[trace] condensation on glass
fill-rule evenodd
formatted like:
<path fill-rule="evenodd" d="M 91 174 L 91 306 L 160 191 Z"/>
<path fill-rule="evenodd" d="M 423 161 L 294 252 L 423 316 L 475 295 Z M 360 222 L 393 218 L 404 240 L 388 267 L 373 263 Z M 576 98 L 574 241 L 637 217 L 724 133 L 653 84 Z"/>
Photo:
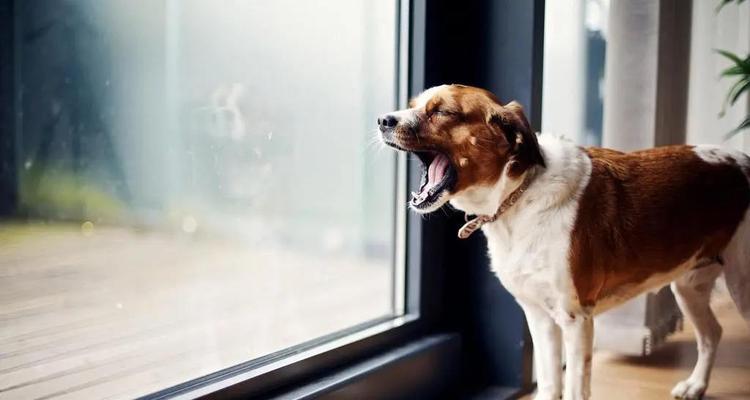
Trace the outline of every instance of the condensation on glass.
<path fill-rule="evenodd" d="M 394 153 L 380 150 L 373 140 L 376 115 L 396 107 L 397 3 L 341 0 L 314 1 L 86 0 L 50 2 L 16 1 L 16 131 L 0 135 L 15 146 L 16 187 L 17 205 L 0 222 L 0 398 L 77 398 L 130 397 L 142 395 L 372 320 L 393 315 L 393 294 L 396 171 Z"/>

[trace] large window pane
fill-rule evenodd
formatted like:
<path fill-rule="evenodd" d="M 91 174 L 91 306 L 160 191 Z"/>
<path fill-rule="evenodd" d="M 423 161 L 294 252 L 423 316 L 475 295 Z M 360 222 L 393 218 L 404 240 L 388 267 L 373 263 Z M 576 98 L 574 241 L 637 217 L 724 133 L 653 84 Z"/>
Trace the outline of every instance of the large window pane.
<path fill-rule="evenodd" d="M 362 323 L 394 315 L 394 272 L 395 155 L 371 145 L 376 114 L 396 108 L 396 3 L 343 0 L 314 1 L 100 0 L 55 1 L 16 1 L 16 132 L 0 133 L 16 147 L 14 162 L 18 185 L 0 189 L 15 191 L 19 200 L 13 212 L 0 218 L 0 398 L 98 398 L 142 395 Z"/>

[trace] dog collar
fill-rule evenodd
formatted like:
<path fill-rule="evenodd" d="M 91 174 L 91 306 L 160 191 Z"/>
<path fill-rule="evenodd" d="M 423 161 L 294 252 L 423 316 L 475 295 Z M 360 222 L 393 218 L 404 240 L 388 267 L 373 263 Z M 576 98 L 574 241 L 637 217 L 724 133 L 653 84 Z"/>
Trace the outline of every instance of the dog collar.
<path fill-rule="evenodd" d="M 482 215 L 477 216 L 472 219 L 468 219 L 468 214 L 465 214 L 466 223 L 458 230 L 458 237 L 461 239 L 466 239 L 473 233 L 487 223 L 494 222 L 500 216 L 514 205 L 528 188 L 533 180 L 533 172 L 528 172 L 524 178 L 524 180 L 521 185 L 512 192 L 500 205 L 496 213 L 492 216 Z"/>

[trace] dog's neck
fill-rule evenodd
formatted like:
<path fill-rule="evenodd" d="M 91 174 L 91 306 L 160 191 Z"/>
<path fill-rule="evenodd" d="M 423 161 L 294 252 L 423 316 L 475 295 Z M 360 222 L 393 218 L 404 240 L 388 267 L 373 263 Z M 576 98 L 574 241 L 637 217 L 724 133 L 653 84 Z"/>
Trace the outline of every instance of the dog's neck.
<path fill-rule="evenodd" d="M 510 178 L 504 170 L 500 179 L 493 184 L 473 187 L 456 194 L 450 201 L 451 205 L 457 209 L 471 215 L 475 215 L 492 216 L 496 214 L 502 202 L 510 196 L 510 194 L 521 186 L 528 171 L 516 178 Z"/>
<path fill-rule="evenodd" d="M 538 137 L 547 168 L 535 167 L 536 171 L 528 171 L 517 177 L 508 176 L 506 167 L 499 179 L 492 184 L 468 188 L 454 195 L 450 202 L 453 207 L 468 214 L 491 216 L 495 214 L 503 201 L 521 186 L 527 173 L 535 174 L 532 184 L 515 206 L 506 214 L 513 214 L 524 205 L 526 197 L 533 197 L 538 207 L 547 208 L 568 199 L 578 191 L 578 184 L 583 176 L 587 174 L 590 166 L 582 164 L 582 150 L 569 141 L 558 136 L 543 134 Z"/>

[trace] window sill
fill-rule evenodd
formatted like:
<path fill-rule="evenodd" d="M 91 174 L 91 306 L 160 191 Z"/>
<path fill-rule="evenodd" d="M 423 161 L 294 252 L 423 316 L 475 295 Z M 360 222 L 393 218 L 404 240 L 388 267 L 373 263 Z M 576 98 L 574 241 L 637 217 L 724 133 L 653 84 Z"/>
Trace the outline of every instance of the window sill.
<path fill-rule="evenodd" d="M 244 397 L 267 395 L 284 387 L 308 380 L 324 371 L 329 372 L 340 366 L 359 361 L 356 357 L 363 354 L 368 355 L 377 354 L 384 348 L 407 342 L 418 333 L 421 323 L 416 315 L 408 315 L 402 317 L 382 319 L 351 328 L 268 356 L 217 372 L 213 374 L 160 391 L 144 397 L 148 399 L 162 399 L 169 398 L 188 399 L 205 396 L 211 398 Z"/>
<path fill-rule="evenodd" d="M 427 336 L 326 376 L 306 385 L 278 395 L 272 398 L 278 400 L 291 400 L 340 398 L 386 398 L 390 399 L 435 398 L 454 398 L 449 394 L 456 390 L 460 372 L 460 361 L 461 347 L 459 335 L 454 333 Z"/>

